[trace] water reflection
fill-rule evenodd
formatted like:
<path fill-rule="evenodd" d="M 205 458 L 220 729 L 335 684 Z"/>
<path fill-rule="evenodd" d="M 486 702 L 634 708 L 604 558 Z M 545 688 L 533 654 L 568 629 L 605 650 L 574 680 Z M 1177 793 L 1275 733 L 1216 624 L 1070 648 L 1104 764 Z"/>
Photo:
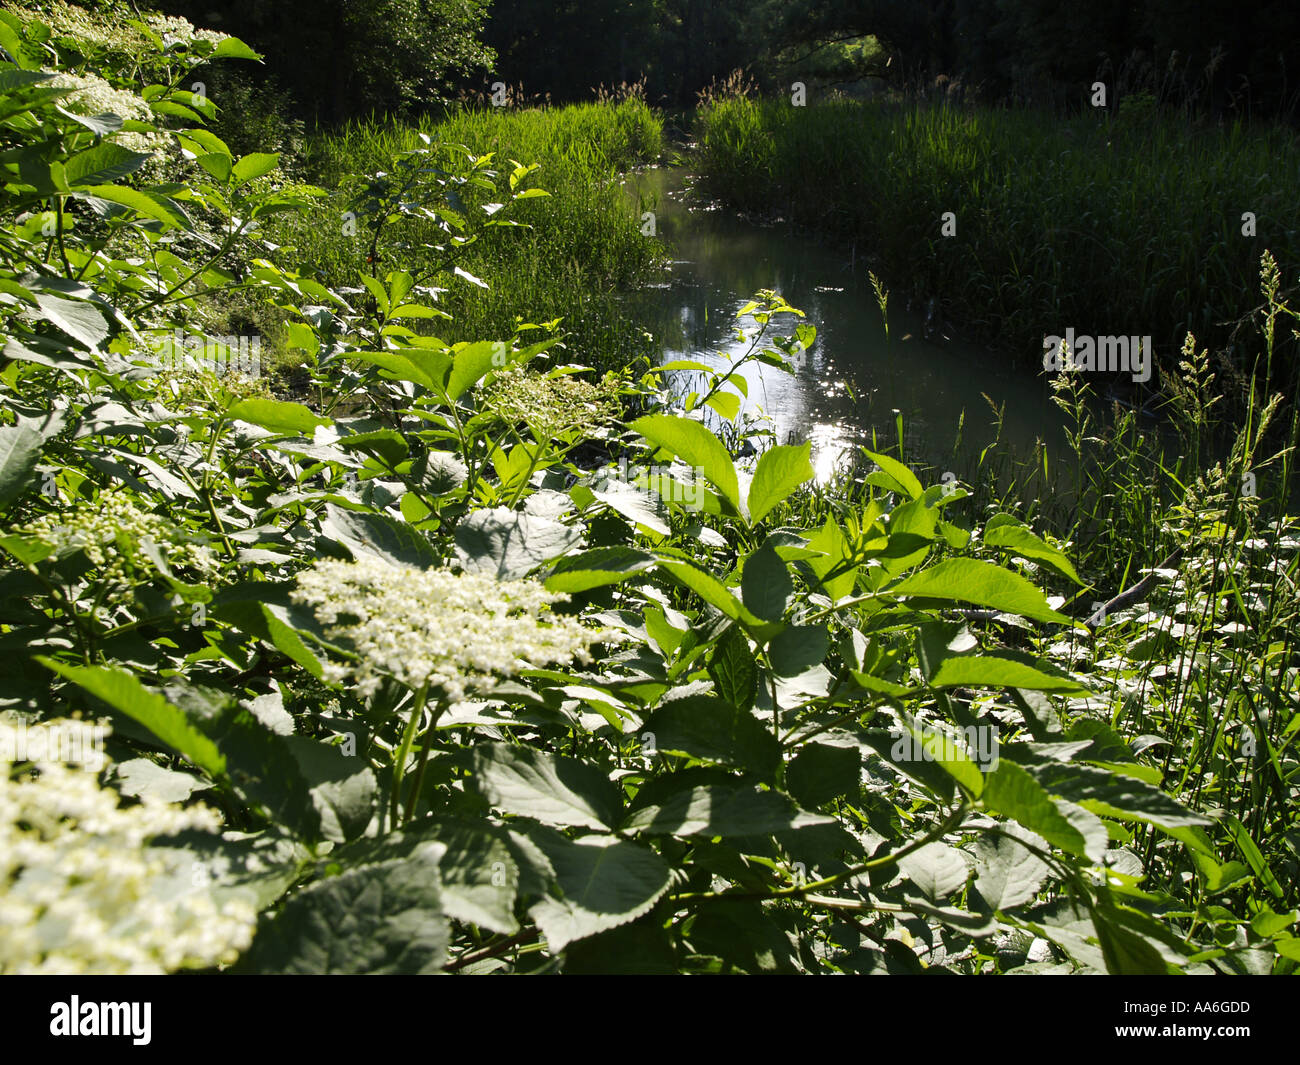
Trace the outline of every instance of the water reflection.
<path fill-rule="evenodd" d="M 1001 439 L 1025 455 L 1038 439 L 1059 441 L 1058 415 L 1050 403 L 1046 380 L 1011 371 L 1008 354 L 972 347 L 957 340 L 927 341 L 922 318 L 890 302 L 888 338 L 863 264 L 778 225 L 767 226 L 741 220 L 725 210 L 689 209 L 683 171 L 657 169 L 633 176 L 628 186 L 656 216 L 656 228 L 677 255 L 667 283 L 627 296 L 661 342 L 662 360 L 691 359 L 719 367 L 736 363 L 750 346 L 736 338 L 736 311 L 760 289 L 773 289 L 802 311 L 819 332 L 816 343 L 794 375 L 756 362 L 741 369 L 750 391 L 742 412 L 769 416 L 778 443 L 813 441 L 813 462 L 821 481 L 861 445 L 893 449 L 897 444 L 897 414 L 902 413 L 905 458 L 943 469 L 952 456 L 961 414 L 966 415 L 965 446 L 981 447 L 993 439 L 991 403 L 1006 407 Z M 793 333 L 794 318 L 776 319 L 776 335 Z M 689 380 L 679 380 L 677 388 L 691 388 Z"/>

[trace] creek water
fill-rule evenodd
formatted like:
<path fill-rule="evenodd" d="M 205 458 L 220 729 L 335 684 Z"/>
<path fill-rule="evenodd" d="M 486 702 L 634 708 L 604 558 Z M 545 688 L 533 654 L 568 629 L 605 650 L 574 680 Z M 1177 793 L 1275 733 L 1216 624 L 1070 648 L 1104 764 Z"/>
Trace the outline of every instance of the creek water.
<path fill-rule="evenodd" d="M 904 459 L 961 474 L 960 459 L 995 439 L 993 403 L 1004 411 L 1000 441 L 1025 457 L 1040 438 L 1056 456 L 1064 442 L 1061 413 L 1051 402 L 1046 377 L 1014 368 L 1013 353 L 964 343 L 945 326 L 934 325 L 927 331 L 924 313 L 909 311 L 892 298 L 888 302 L 888 334 L 863 260 L 794 231 L 783 223 L 762 224 L 701 202 L 689 189 L 689 175 L 681 169 L 656 168 L 630 175 L 625 187 L 654 217 L 656 236 L 670 247 L 673 260 L 667 281 L 627 295 L 629 308 L 655 334 L 662 362 L 687 358 L 719 367 L 734 364 L 750 346 L 736 339 L 737 324 L 754 329 L 752 319 L 739 323 L 734 315 L 759 289 L 772 289 L 802 311 L 818 337 L 794 374 L 755 362 L 742 368 L 750 393 L 741 411 L 769 416 L 778 443 L 811 441 L 817 478 L 824 481 L 862 446 L 898 451 L 897 415 L 904 421 Z M 774 321 L 774 335 L 793 335 L 796 318 L 785 316 Z M 953 454 L 963 412 L 962 451 Z M 677 388 L 687 387 L 684 372 L 675 375 Z"/>

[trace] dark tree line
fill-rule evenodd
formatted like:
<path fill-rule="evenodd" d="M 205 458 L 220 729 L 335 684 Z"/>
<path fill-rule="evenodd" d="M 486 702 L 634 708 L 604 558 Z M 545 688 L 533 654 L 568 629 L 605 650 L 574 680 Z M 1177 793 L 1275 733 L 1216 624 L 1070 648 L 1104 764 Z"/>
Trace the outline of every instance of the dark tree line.
<path fill-rule="evenodd" d="M 942 75 L 983 99 L 1054 105 L 1081 104 L 1092 81 L 1104 79 L 1113 96 L 1142 91 L 1166 104 L 1190 106 L 1217 114 L 1296 115 L 1300 98 L 1300 5 L 1293 0 L 1096 0 L 1068 5 L 1055 0 L 273 0 L 160 0 L 162 9 L 242 36 L 267 55 L 267 72 L 293 96 L 300 114 L 330 122 L 374 111 L 409 112 L 436 108 L 452 96 L 500 81 L 557 101 L 589 99 L 594 88 L 644 79 L 650 100 L 669 107 L 690 106 L 701 88 L 739 68 L 770 89 L 817 69 L 818 60 L 844 52 L 845 43 L 873 38 L 879 49 L 835 77 L 842 81 L 874 74 L 908 86 L 929 85 Z"/>

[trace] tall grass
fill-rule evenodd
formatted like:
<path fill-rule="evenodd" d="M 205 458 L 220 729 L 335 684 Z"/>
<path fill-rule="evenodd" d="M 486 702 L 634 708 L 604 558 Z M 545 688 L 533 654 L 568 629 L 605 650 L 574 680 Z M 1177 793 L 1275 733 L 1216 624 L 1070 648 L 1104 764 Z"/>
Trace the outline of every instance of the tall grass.
<path fill-rule="evenodd" d="M 391 170 L 395 156 L 418 146 L 421 133 L 450 144 L 462 144 L 479 154 L 491 153 L 507 174 L 512 160 L 540 167 L 527 183 L 551 195 L 518 203 L 513 217 L 530 228 L 488 228 L 456 263 L 489 283 L 488 290 L 448 279 L 441 306 L 453 315 L 453 322 L 438 324 L 439 335 L 448 342 L 509 335 L 517 318 L 538 323 L 563 317 L 569 358 L 597 366 L 622 365 L 649 350 L 643 331 L 620 310 L 616 293 L 654 277 L 664 256 L 658 242 L 642 235 L 639 213 L 620 187 L 621 173 L 656 160 L 662 151 L 662 121 L 636 98 L 555 109 L 466 111 L 445 120 L 403 126 L 381 121 L 360 122 L 309 140 L 303 162 L 305 177 L 327 189 L 337 189 L 348 177 Z M 298 248 L 297 256 L 333 284 L 353 284 L 365 268 L 365 242 L 345 234 L 343 198 L 335 198 L 307 223 L 294 219 L 280 225 L 274 238 Z M 412 243 L 437 238 L 431 223 L 404 219 Z M 477 192 L 464 190 L 467 200 Z M 419 261 L 404 264 L 419 269 Z"/>
<path fill-rule="evenodd" d="M 1026 365 L 1042 359 L 1042 338 L 1071 326 L 1089 335 L 1152 335 L 1157 358 L 1175 356 L 1188 329 L 1210 344 L 1239 342 L 1227 326 L 1242 314 L 1242 294 L 1253 290 L 1261 251 L 1271 249 L 1289 278 L 1300 268 L 1300 207 L 1294 175 L 1300 170 L 1300 142 L 1285 128 L 1197 128 L 1144 111 L 1063 119 L 1033 112 L 836 100 L 797 109 L 784 100 L 731 98 L 710 101 L 697 116 L 698 162 L 707 191 L 741 210 L 779 214 L 831 233 L 877 259 L 894 284 L 939 300 L 940 309 L 975 339 L 991 340 Z M 1257 236 L 1242 236 L 1242 213 L 1255 214 Z M 956 236 L 941 235 L 945 211 L 955 215 Z"/>

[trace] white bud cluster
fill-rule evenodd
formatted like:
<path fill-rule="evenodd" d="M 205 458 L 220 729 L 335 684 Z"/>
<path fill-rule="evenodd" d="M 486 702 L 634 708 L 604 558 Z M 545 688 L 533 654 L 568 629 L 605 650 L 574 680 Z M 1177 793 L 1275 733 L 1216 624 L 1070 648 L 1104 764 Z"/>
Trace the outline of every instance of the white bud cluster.
<path fill-rule="evenodd" d="M 359 656 L 355 662 L 329 664 L 326 679 L 335 684 L 352 677 L 361 695 L 371 695 L 385 676 L 415 690 L 426 684 L 454 703 L 472 692 L 482 694 L 524 669 L 573 660 L 590 662 L 589 646 L 610 634 L 583 625 L 577 618 L 550 615 L 548 607 L 567 598 L 532 580 L 497 581 L 493 576 L 392 564 L 375 556 L 352 561 L 320 560 L 300 575 L 292 599 L 311 607 L 331 638 L 346 640 Z"/>
<path fill-rule="evenodd" d="M 90 562 L 100 571 L 103 578 L 118 584 L 137 583 L 139 570 L 147 568 L 148 563 L 139 553 L 139 547 L 145 540 L 154 543 L 172 567 L 193 569 L 204 575 L 214 569 L 217 563 L 212 551 L 205 545 L 192 542 L 183 532 L 158 515 L 139 509 L 128 495 L 122 492 L 104 492 L 92 503 L 80 503 L 68 514 L 50 513 L 43 515 L 20 531 L 35 536 L 59 549 L 83 548 Z"/>
<path fill-rule="evenodd" d="M 139 805 L 120 807 L 117 791 L 100 786 L 96 774 L 55 761 L 37 760 L 35 773 L 15 777 L 10 763 L 0 759 L 0 974 L 152 974 L 232 963 L 251 942 L 256 922 L 255 906 L 238 896 L 217 903 L 207 890 L 178 890 L 189 852 L 148 847 L 149 840 L 189 829 L 213 831 L 220 827 L 219 814 L 207 807 L 184 808 L 146 796 Z M 0 719 L 0 751 L 15 749 L 18 729 Z"/>
<path fill-rule="evenodd" d="M 46 85 L 77 90 L 57 101 L 67 110 L 81 115 L 94 116 L 110 113 L 121 119 L 148 122 L 152 120 L 152 113 L 148 103 L 132 92 L 115 88 L 107 81 L 94 75 L 79 75 L 58 71 Z M 124 148 L 143 153 L 152 153 L 163 149 L 169 142 L 168 135 L 161 133 L 132 132 L 114 134 L 114 141 Z"/>

